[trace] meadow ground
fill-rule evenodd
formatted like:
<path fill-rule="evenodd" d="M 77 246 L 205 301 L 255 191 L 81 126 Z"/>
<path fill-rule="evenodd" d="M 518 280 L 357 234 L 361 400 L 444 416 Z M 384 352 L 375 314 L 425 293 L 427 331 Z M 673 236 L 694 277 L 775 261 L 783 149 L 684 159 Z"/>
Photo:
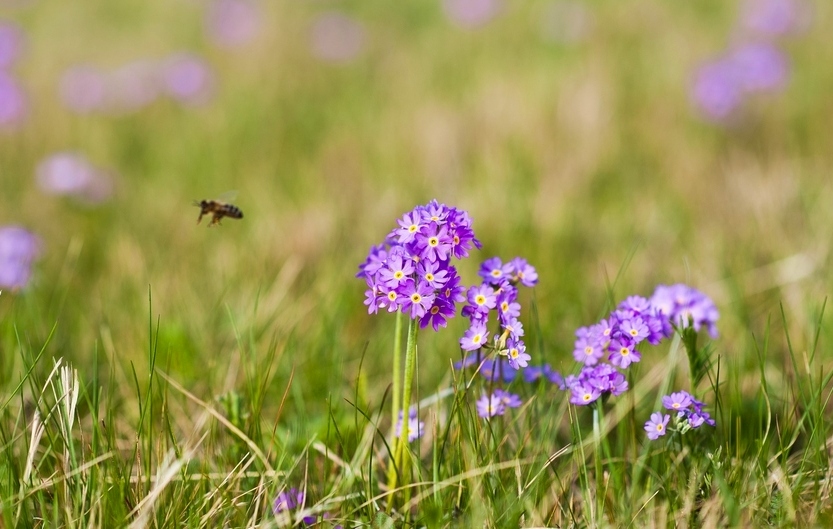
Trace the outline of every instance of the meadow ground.
<path fill-rule="evenodd" d="M 833 96 L 833 3 L 807 0 L 685 1 L 484 0 L 263 2 L 240 0 L 43 2 L 9 0 L 0 4 L 0 487 L 0 524 L 4 527 L 726 527 L 831 526 L 830 368 L 833 214 Z M 659 285 L 687 284 L 714 301 L 718 333 L 668 333 L 659 345 L 639 344 L 640 361 L 620 370 L 629 387 L 603 391 L 590 406 L 570 403 L 585 387 L 548 372 L 537 380 L 489 380 L 485 363 L 457 370 L 469 321 L 458 312 L 445 328 L 419 330 L 412 397 L 425 432 L 401 451 L 392 435 L 393 404 L 402 401 L 408 322 L 384 310 L 368 315 L 359 266 L 407 212 L 434 199 L 467 212 L 482 247 L 456 263 L 463 286 L 479 285 L 478 268 L 487 258 L 524 258 L 537 269 L 538 283 L 518 293 L 529 365 L 577 376 L 576 330 L 598 322 L 632 294 L 649 298 Z M 702 400 L 715 425 L 671 417 L 666 435 L 650 440 L 644 427 L 664 396 L 681 389 Z M 192 203 L 231 191 L 244 216 L 207 229 Z M 482 399 L 500 388 L 507 395 L 503 414 L 483 419 Z"/>

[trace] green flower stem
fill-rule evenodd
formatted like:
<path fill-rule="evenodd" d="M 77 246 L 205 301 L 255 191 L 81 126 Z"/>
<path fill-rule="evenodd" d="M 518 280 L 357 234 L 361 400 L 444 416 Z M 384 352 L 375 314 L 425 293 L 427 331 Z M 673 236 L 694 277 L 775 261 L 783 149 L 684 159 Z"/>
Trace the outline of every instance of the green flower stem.
<path fill-rule="evenodd" d="M 602 467 L 601 440 L 601 403 L 597 401 L 593 407 L 593 430 L 594 458 L 596 485 L 595 497 L 596 499 L 596 524 L 599 524 L 603 517 L 604 501 L 605 492 L 604 491 L 604 476 Z"/>
<path fill-rule="evenodd" d="M 406 475 L 404 467 L 404 463 L 407 452 L 408 439 L 409 433 L 409 420 L 404 412 L 409 410 L 412 388 L 416 365 L 417 349 L 417 339 L 418 325 L 415 320 L 410 319 L 406 347 L 404 383 L 404 389 L 402 393 L 402 400 L 403 418 L 401 432 L 396 444 L 395 457 L 395 467 L 399 469 L 402 474 L 403 484 L 406 479 Z M 397 483 L 397 476 L 394 468 L 394 472 L 389 481 L 391 491 L 395 490 Z"/>
<path fill-rule="evenodd" d="M 395 322 L 393 356 L 392 385 L 391 426 L 391 446 L 395 446 L 394 451 L 389 463 L 388 472 L 388 483 L 392 484 L 392 488 L 395 487 L 397 470 L 396 465 L 396 447 L 395 428 L 401 406 L 401 353 L 402 331 L 402 322 L 403 316 L 401 312 L 397 311 Z"/>

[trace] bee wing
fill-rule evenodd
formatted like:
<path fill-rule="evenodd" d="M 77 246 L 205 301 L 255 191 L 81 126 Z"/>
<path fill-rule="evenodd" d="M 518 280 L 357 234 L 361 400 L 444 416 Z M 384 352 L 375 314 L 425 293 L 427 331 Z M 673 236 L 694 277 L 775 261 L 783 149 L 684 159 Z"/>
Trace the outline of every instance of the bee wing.
<path fill-rule="evenodd" d="M 239 193 L 237 190 L 232 190 L 222 193 L 217 199 L 218 201 L 227 203 L 232 202 L 236 199 Z"/>

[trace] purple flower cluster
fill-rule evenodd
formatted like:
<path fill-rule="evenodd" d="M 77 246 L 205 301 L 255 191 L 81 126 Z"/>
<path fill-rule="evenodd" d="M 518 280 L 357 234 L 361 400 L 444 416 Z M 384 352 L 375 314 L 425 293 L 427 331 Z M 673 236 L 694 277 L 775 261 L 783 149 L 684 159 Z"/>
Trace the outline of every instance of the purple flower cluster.
<path fill-rule="evenodd" d="M 662 315 L 651 304 L 649 300 L 638 296 L 631 296 L 624 301 L 607 318 L 592 326 L 579 328 L 576 332 L 576 338 L 573 354 L 575 360 L 588 366 L 594 366 L 601 361 L 608 361 L 615 366 L 624 369 L 642 359 L 637 347 L 643 340 L 655 345 L 670 334 L 670 328 L 666 330 Z"/>
<path fill-rule="evenodd" d="M 577 405 L 591 405 L 600 398 L 608 395 L 617 396 L 628 390 L 628 383 L 623 374 L 610 364 L 600 363 L 592 366 L 585 365 L 578 375 L 570 375 L 565 379 L 564 384 L 571 391 L 570 402 Z"/>
<path fill-rule="evenodd" d="M 31 276 L 31 265 L 40 252 L 40 242 L 37 236 L 19 226 L 5 226 L 0 229 L 0 288 L 20 289 L 26 286 Z"/>
<path fill-rule="evenodd" d="M 400 311 L 407 314 L 413 319 L 419 319 L 421 329 L 430 325 L 436 330 L 447 325 L 447 320 L 454 316 L 456 303 L 465 300 L 463 287 L 455 266 L 451 264 L 451 257 L 460 259 L 467 256 L 470 249 L 482 247 L 480 242 L 475 238 L 470 217 L 465 211 L 441 204 L 435 200 L 424 206 L 418 206 L 398 220 L 399 227 L 391 232 L 383 244 L 372 247 L 366 261 L 360 265 L 357 277 L 364 278 L 368 286 L 365 303 L 369 313 L 375 313 L 382 309 L 392 312 Z"/>
<path fill-rule="evenodd" d="M 424 435 L 425 422 L 419 420 L 417 414 L 417 410 L 413 408 L 409 411 L 408 434 L 408 442 L 412 442 Z M 395 437 L 399 438 L 401 436 L 403 423 L 403 412 L 400 410 L 399 418 L 395 426 Z"/>
<path fill-rule="evenodd" d="M 496 389 L 492 394 L 483 394 L 480 399 L 476 402 L 476 408 L 479 417 L 487 419 L 500 415 L 504 415 L 507 408 L 516 408 L 522 405 L 522 400 L 518 395 L 513 394 L 501 389 Z"/>
<path fill-rule="evenodd" d="M 703 293 L 693 288 L 683 284 L 677 284 L 669 286 L 663 285 L 658 286 L 650 299 L 651 304 L 664 318 L 663 322 L 666 327 L 665 332 L 669 334 L 667 326 L 671 324 L 679 328 L 683 328 L 691 324 L 696 332 L 705 325 L 711 338 L 717 338 L 717 328 L 716 323 L 719 318 L 719 312 L 710 298 Z"/>
<path fill-rule="evenodd" d="M 686 391 L 679 391 L 662 397 L 662 403 L 664 408 L 676 413 L 676 419 L 677 427 L 682 434 L 690 429 L 695 429 L 705 424 L 715 426 L 715 422 L 708 412 L 704 411 L 705 403 L 698 400 Z M 669 414 L 662 414 L 658 412 L 654 412 L 644 426 L 649 439 L 654 440 L 666 434 L 668 423 L 671 417 Z"/>
<path fill-rule="evenodd" d="M 90 65 L 82 64 L 68 69 L 61 78 L 59 89 L 61 99 L 67 108 L 78 113 L 109 113 L 124 114 L 138 111 L 164 96 L 186 105 L 197 105 L 206 103 L 214 93 L 215 73 L 208 63 L 198 55 L 186 52 L 178 52 L 157 60 L 140 60 L 128 63 L 112 71 L 104 71 Z"/>
<path fill-rule="evenodd" d="M 628 389 L 628 384 L 623 374 L 617 369 L 625 369 L 641 360 L 641 354 L 638 349 L 639 344 L 646 341 L 654 346 L 673 334 L 674 327 L 683 328 L 691 324 L 696 331 L 705 326 L 713 338 L 717 335 L 716 323 L 719 315 L 714 303 L 702 292 L 682 284 L 670 286 L 659 285 L 650 299 L 631 295 L 607 317 L 596 324 L 577 329 L 573 355 L 576 361 L 584 364 L 578 375 L 571 375 L 564 380 L 564 384 L 571 392 L 570 402 L 579 405 L 588 405 L 607 395 L 619 395 Z"/>
<path fill-rule="evenodd" d="M 24 34 L 21 28 L 12 22 L 2 20 L 0 24 L 0 128 L 13 129 L 21 125 L 26 116 L 28 107 L 26 94 L 16 78 L 9 70 L 21 55 L 24 42 Z"/>
<path fill-rule="evenodd" d="M 88 204 L 96 204 L 104 201 L 112 195 L 113 189 L 113 181 L 110 173 L 95 166 L 81 154 L 69 152 L 60 152 L 51 155 L 40 162 L 36 169 L 36 180 L 41 189 L 49 194 L 70 196 Z"/>
<path fill-rule="evenodd" d="M 747 97 L 759 93 L 775 92 L 783 89 L 789 79 L 789 64 L 786 55 L 774 44 L 766 39 L 798 31 L 807 19 L 808 7 L 800 0 L 748 0 L 743 7 L 740 18 L 740 25 L 751 38 L 742 38 L 736 46 L 719 57 L 702 65 L 695 74 L 690 97 L 706 119 L 716 122 L 725 122 L 733 118 Z"/>
<path fill-rule="evenodd" d="M 477 351 L 488 343 L 488 330 L 489 316 L 492 310 L 496 311 L 500 331 L 493 336 L 494 348 L 499 354 L 507 357 L 510 366 L 516 370 L 527 366 L 530 359 L 523 341 L 524 329 L 519 319 L 521 306 L 517 301 L 518 293 L 517 284 L 531 287 L 537 284 L 538 276 L 535 268 L 522 258 L 518 257 L 505 264 L 498 258 L 494 257 L 483 262 L 478 273 L 483 280 L 481 284 L 470 287 L 466 297 L 468 304 L 462 309 L 462 314 L 470 320 L 470 326 L 460 341 L 461 348 L 466 351 Z"/>

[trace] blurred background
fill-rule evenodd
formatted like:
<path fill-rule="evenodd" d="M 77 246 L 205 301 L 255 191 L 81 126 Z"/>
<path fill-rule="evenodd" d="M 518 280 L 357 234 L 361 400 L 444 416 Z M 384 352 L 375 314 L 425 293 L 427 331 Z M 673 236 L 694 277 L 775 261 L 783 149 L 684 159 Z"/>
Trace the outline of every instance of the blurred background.
<path fill-rule="evenodd" d="M 531 0 L 407 0 L 402 2 L 211 0 L 78 1 L 6 0 L 0 4 L 0 312 L 6 378 L 14 370 L 16 348 L 39 350 L 52 332 L 48 355 L 65 357 L 80 368 L 108 362 L 115 382 L 130 380 L 129 367 L 146 371 L 149 342 L 159 344 L 159 365 L 200 394 L 215 395 L 234 385 L 247 360 L 275 356 L 276 395 L 294 370 L 296 407 L 326 407 L 324 396 L 350 394 L 358 387 L 378 400 L 386 382 L 393 321 L 387 314 L 368 316 L 362 303 L 365 284 L 353 277 L 371 245 L 380 243 L 404 212 L 433 198 L 469 211 L 484 249 L 461 266 L 465 283 L 475 283 L 478 263 L 491 256 L 524 257 L 539 269 L 540 284 L 523 304 L 532 361 L 570 370 L 574 329 L 595 321 L 614 303 L 631 294 L 650 295 L 657 284 L 687 283 L 714 298 L 722 314 L 718 351 L 730 366 L 753 366 L 753 337 L 782 326 L 780 303 L 798 350 L 810 343 L 820 308 L 830 290 L 830 243 L 833 232 L 833 133 L 833 3 L 808 0 Z M 466 322 L 457 317 L 445 331 L 421 335 L 420 378 L 429 392 L 446 377 Z M 207 230 L 191 202 L 219 197 L 232 190 L 245 217 Z M 780 329 L 770 354 L 775 373 L 787 366 Z"/>

